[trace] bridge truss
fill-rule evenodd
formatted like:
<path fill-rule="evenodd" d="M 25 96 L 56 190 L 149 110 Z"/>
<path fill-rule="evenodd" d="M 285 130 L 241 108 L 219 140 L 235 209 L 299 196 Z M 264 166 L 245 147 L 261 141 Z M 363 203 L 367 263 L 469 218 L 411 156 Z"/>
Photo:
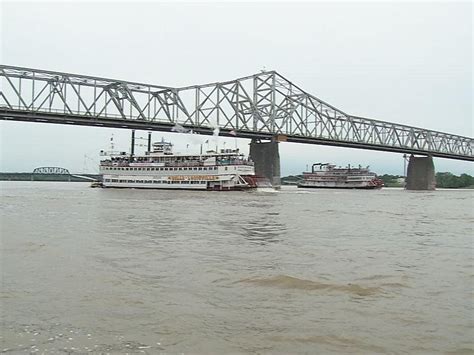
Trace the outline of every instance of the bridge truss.
<path fill-rule="evenodd" d="M 397 152 L 430 155 L 440 157 L 474 161 L 472 138 L 403 125 L 349 115 L 301 89 L 273 70 L 230 81 L 176 88 L 64 73 L 0 65 L 0 119 L 68 124 L 186 132 L 192 131 L 203 134 L 211 134 L 218 126 L 222 135 L 234 135 L 245 138 L 267 139 L 279 136 L 290 142 L 308 143 Z"/>
<path fill-rule="evenodd" d="M 33 174 L 46 174 L 65 175 L 70 175 L 70 173 L 67 169 L 59 167 L 38 167 L 33 170 Z"/>

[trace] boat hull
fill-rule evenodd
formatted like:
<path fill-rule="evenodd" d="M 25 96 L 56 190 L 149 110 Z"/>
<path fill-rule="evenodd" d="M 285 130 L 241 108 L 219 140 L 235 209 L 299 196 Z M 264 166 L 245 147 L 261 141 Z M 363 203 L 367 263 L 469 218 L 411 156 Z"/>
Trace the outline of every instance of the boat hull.
<path fill-rule="evenodd" d="M 195 191 L 240 191 L 254 189 L 258 187 L 246 186 L 222 187 L 167 187 L 145 186 L 121 186 L 107 185 L 103 185 L 102 188 L 111 189 L 135 189 L 158 190 L 177 190 L 184 191 L 182 190 Z"/>
<path fill-rule="evenodd" d="M 297 187 L 300 188 L 305 188 L 324 189 L 338 189 L 351 190 L 355 189 L 362 190 L 371 190 L 380 189 L 383 187 L 381 186 L 322 186 L 306 185 L 302 185 L 298 184 Z"/>

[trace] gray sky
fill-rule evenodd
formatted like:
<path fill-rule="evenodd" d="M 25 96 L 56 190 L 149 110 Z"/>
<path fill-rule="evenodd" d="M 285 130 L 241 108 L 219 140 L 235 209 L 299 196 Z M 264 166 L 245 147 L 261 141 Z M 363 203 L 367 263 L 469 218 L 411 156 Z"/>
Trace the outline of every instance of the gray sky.
<path fill-rule="evenodd" d="M 0 61 L 4 64 L 114 78 L 167 86 L 180 86 L 228 80 L 258 72 L 263 68 L 277 71 L 305 90 L 350 114 L 473 137 L 472 34 L 472 2 L 282 2 L 200 3 L 120 2 L 4 2 L 0 4 L 1 18 L 1 46 Z M 107 147 L 111 133 L 122 149 L 128 149 L 130 132 L 123 130 L 15 122 L 1 122 L 0 171 L 30 171 L 39 166 L 61 166 L 80 173 L 85 167 L 92 173 L 99 159 L 98 151 Z M 280 147 L 282 175 L 301 173 L 309 163 L 327 161 L 341 165 L 354 164 L 370 165 L 375 172 L 403 174 L 403 162 L 400 154 L 289 143 L 282 143 Z M 171 139 L 179 151 L 198 151 L 201 138 L 190 140 L 186 135 L 153 133 L 155 139 Z M 435 159 L 436 170 L 474 174 L 474 164 L 444 159 Z M 219 145 L 235 146 L 236 140 L 220 138 Z M 237 144 L 248 153 L 248 141 L 242 139 Z"/>

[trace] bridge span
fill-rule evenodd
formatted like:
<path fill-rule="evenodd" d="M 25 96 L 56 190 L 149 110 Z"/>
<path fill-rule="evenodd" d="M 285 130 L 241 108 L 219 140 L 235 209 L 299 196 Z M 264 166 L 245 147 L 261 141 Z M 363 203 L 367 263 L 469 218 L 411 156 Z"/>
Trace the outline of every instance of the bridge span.
<path fill-rule="evenodd" d="M 470 161 L 474 161 L 472 138 L 420 128 L 350 115 L 303 90 L 275 71 L 267 71 L 233 80 L 185 87 L 173 87 L 140 83 L 82 75 L 2 65 L 0 65 L 0 120 L 9 120 L 108 127 L 149 130 L 187 132 L 192 131 L 202 134 L 212 134 L 214 129 L 218 127 L 221 135 L 234 136 L 252 139 L 255 146 L 253 150 L 258 155 L 258 141 L 263 140 L 296 142 L 403 153 Z M 273 150 L 274 161 L 278 160 L 278 150 L 276 144 L 273 149 L 264 149 L 267 153 Z"/>

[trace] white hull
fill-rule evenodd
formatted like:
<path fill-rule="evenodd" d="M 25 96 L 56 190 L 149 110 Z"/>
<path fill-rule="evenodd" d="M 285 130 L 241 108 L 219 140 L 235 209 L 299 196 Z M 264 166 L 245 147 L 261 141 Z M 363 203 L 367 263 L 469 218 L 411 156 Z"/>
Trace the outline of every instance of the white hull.
<path fill-rule="evenodd" d="M 159 175 L 148 175 L 143 173 L 135 175 L 119 175 L 103 174 L 102 187 L 111 188 L 136 188 L 149 189 L 198 190 L 233 190 L 251 188 L 245 180 L 240 174 L 210 175 L 189 175 L 181 173 L 181 175 L 172 174 L 167 176 Z"/>
<path fill-rule="evenodd" d="M 142 183 L 132 183 L 134 184 L 126 183 L 109 183 L 101 185 L 102 187 L 109 188 L 125 188 L 148 189 L 162 189 L 164 190 L 169 189 L 178 190 L 182 189 L 193 190 L 207 190 L 207 185 L 201 185 L 181 184 L 177 185 L 167 184 L 162 184 L 156 185 L 158 184 Z"/>
<path fill-rule="evenodd" d="M 377 186 L 375 186 L 370 183 L 366 182 L 350 182 L 346 183 L 330 182 L 315 182 L 305 181 L 298 184 L 298 187 L 305 188 L 326 188 L 349 189 L 371 189 L 380 188 Z"/>

